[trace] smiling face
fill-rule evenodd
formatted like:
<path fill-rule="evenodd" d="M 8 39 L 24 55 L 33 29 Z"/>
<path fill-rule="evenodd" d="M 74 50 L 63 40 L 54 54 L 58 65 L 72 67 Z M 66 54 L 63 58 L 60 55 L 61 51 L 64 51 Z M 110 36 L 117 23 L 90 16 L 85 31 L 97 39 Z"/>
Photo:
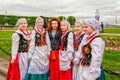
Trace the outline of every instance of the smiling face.
<path fill-rule="evenodd" d="M 58 27 L 58 22 L 56 21 L 52 21 L 51 23 L 52 29 L 56 30 Z"/>
<path fill-rule="evenodd" d="M 36 23 L 38 28 L 42 28 L 44 24 L 43 20 L 39 19 L 39 21 L 38 19 Z"/>
<path fill-rule="evenodd" d="M 83 31 L 82 26 L 79 22 L 76 22 L 75 25 L 75 30 L 76 34 L 79 33 L 81 33 Z"/>
<path fill-rule="evenodd" d="M 61 23 L 61 31 L 67 31 L 68 27 L 68 26 L 63 20 Z"/>
<path fill-rule="evenodd" d="M 87 35 L 91 35 L 94 31 L 94 30 L 91 26 L 87 24 L 83 24 L 83 30 Z"/>
<path fill-rule="evenodd" d="M 18 26 L 19 26 L 21 30 L 26 30 L 27 28 L 27 21 L 25 20 L 21 20 Z"/>

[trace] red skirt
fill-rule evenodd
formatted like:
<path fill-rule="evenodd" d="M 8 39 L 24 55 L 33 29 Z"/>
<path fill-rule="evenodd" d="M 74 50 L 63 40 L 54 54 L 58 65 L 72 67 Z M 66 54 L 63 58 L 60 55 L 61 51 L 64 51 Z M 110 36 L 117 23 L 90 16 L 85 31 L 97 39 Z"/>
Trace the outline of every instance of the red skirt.
<path fill-rule="evenodd" d="M 20 80 L 20 74 L 18 64 L 18 53 L 16 57 L 16 58 L 14 62 L 15 63 L 11 63 L 12 57 L 10 57 L 10 61 L 7 75 L 6 76 L 6 80 Z"/>
<path fill-rule="evenodd" d="M 60 70 L 59 63 L 59 51 L 57 50 L 51 50 L 50 53 L 50 61 L 49 59 L 50 63 L 49 61 L 50 69 L 50 80 L 59 80 L 59 74 Z"/>
<path fill-rule="evenodd" d="M 72 76 L 71 69 L 66 70 L 68 71 L 60 71 L 60 80 L 72 80 Z"/>

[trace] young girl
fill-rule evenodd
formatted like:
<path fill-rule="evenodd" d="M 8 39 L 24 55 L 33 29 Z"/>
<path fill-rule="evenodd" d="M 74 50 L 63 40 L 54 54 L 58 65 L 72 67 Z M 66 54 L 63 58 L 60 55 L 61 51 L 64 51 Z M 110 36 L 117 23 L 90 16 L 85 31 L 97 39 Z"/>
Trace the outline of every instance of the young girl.
<path fill-rule="evenodd" d="M 72 80 L 71 65 L 70 66 L 73 57 L 72 56 L 72 55 L 74 51 L 74 45 L 73 44 L 74 36 L 73 32 L 69 31 L 71 32 L 68 32 L 68 28 L 70 28 L 70 25 L 68 21 L 63 20 L 62 22 L 61 20 L 61 31 L 62 31 L 61 35 L 61 39 L 60 54 L 60 80 Z"/>
<path fill-rule="evenodd" d="M 82 53 L 81 54 L 81 58 L 78 75 L 77 80 L 96 80 L 100 75 L 100 70 L 101 72 L 100 68 L 101 64 L 104 51 L 105 44 L 102 38 L 100 37 L 99 37 L 98 33 L 99 35 L 99 31 L 100 23 L 98 21 L 90 19 L 91 20 L 85 20 L 83 23 L 83 29 L 84 31 L 88 36 L 84 42 L 82 48 L 80 48 Z"/>
<path fill-rule="evenodd" d="M 27 28 L 27 20 L 24 18 L 20 18 L 17 23 L 18 29 L 12 36 L 12 52 L 11 65 L 8 71 L 8 75 L 6 80 L 24 80 L 27 70 L 28 66 L 28 54 L 30 39 L 30 33 Z"/>
<path fill-rule="evenodd" d="M 45 29 L 43 28 L 44 24 L 44 19 L 41 17 L 39 17 L 36 19 L 35 30 L 33 30 L 31 36 L 31 40 L 29 54 L 32 54 L 28 57 L 31 57 L 31 60 L 29 66 L 28 73 L 26 77 L 26 80 L 48 80 L 49 63 L 48 52 L 48 47 L 46 41 Z"/>
<path fill-rule="evenodd" d="M 79 62 L 80 52 L 78 50 L 79 47 L 81 47 L 81 45 L 85 39 L 85 33 L 83 32 L 82 25 L 80 22 L 75 22 L 75 35 L 74 48 L 75 52 L 74 53 L 74 58 L 73 63 L 74 63 L 73 68 L 72 72 L 73 70 L 72 78 L 73 80 L 77 80 L 77 75 L 79 66 Z M 77 52 L 78 52 L 78 53 L 77 54 Z"/>
<path fill-rule="evenodd" d="M 50 53 L 49 54 L 49 59 L 50 63 L 49 61 L 50 69 L 50 80 L 59 80 L 59 70 L 60 72 L 59 68 L 60 70 L 59 65 L 59 52 L 60 38 L 61 37 L 60 33 L 61 35 L 60 30 L 60 21 L 56 18 L 52 18 L 50 21 L 49 25 L 48 26 L 47 39 L 47 43 L 49 46 L 50 51 L 49 49 Z"/>

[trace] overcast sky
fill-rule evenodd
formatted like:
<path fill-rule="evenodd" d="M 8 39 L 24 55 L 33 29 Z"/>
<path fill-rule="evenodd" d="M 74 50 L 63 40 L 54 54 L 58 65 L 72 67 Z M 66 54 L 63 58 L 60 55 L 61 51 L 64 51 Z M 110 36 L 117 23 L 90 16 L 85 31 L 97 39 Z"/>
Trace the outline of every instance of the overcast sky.
<path fill-rule="evenodd" d="M 119 24 L 120 22 L 120 0 L 0 0 L 0 14 L 6 14 L 6 10 L 7 12 L 7 14 L 20 15 L 37 16 L 41 16 L 39 15 L 46 16 L 71 16 L 71 15 L 76 17 L 79 18 L 83 19 L 84 18 L 94 18 L 95 13 L 96 9 L 99 9 L 101 16 L 101 21 L 112 23 L 114 24 L 117 16 L 117 20 Z"/>

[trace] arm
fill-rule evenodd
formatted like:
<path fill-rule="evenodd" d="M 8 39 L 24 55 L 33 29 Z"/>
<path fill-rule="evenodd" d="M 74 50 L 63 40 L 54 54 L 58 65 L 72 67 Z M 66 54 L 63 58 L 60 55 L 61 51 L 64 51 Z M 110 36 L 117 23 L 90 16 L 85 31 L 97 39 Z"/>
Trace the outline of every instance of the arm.
<path fill-rule="evenodd" d="M 18 54 L 19 43 L 19 39 L 20 39 L 18 34 L 16 33 L 15 32 L 12 36 L 12 55 L 11 53 L 12 58 L 11 63 L 14 63 L 14 61 L 16 58 L 17 52 Z"/>
<path fill-rule="evenodd" d="M 88 80 L 96 80 L 100 75 L 100 68 L 101 64 L 104 51 L 105 44 L 103 40 L 101 38 L 98 38 L 94 39 L 91 43 L 92 49 L 91 53 L 92 55 L 92 59 L 90 67 L 89 66 Z"/>
<path fill-rule="evenodd" d="M 46 42 L 48 46 L 48 56 L 50 54 L 51 48 L 51 43 L 49 37 L 48 32 L 46 32 Z"/>
<path fill-rule="evenodd" d="M 69 59 L 72 59 L 73 58 L 72 54 L 74 53 L 74 47 L 73 43 L 74 37 L 72 36 L 74 36 L 72 32 L 71 31 L 68 35 L 68 40 L 67 47 L 67 51 L 64 51 L 66 52 L 61 55 L 64 56 L 68 56 Z"/>

